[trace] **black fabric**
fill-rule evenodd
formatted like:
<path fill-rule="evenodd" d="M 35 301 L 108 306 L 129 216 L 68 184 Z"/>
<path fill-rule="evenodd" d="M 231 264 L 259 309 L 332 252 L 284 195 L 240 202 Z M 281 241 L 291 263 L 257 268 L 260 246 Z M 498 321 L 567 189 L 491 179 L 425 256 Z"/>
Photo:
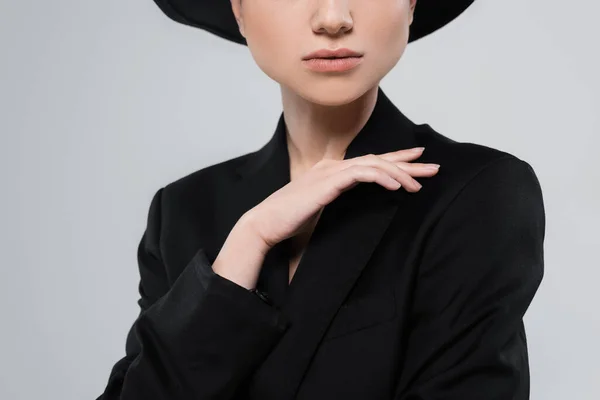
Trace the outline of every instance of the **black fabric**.
<path fill-rule="evenodd" d="M 430 125 L 410 122 L 379 88 L 376 106 L 369 120 L 348 147 L 345 158 L 418 146 L 426 147 L 418 161 L 442 164 L 437 176 L 417 179 L 424 185 L 420 192 L 391 191 L 373 183 L 362 183 L 344 193 L 324 208 L 289 286 L 286 241 L 275 246 L 265 257 L 257 287 L 268 292 L 275 304 L 271 307 L 244 288 L 214 273 L 211 266 L 232 227 L 243 214 L 289 181 L 289 156 L 287 152 L 284 114 L 280 117 L 271 140 L 258 150 L 196 171 L 157 190 L 150 204 L 147 225 L 138 249 L 140 312 L 126 339 L 126 353 L 113 367 L 100 400 L 259 399 L 263 400 L 374 399 L 414 400 L 529 399 L 529 363 L 523 318 L 542 280 L 545 215 L 541 186 L 530 164 L 504 151 L 471 143 L 459 143 L 435 131 Z"/>

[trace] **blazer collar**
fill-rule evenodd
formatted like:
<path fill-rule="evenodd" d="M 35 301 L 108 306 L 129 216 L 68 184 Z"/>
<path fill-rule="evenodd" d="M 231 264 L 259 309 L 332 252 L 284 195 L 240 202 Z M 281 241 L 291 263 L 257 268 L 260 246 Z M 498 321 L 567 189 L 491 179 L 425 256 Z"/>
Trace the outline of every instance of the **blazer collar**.
<path fill-rule="evenodd" d="M 344 192 L 324 208 L 312 234 L 288 290 L 282 311 L 291 324 L 268 356 L 254 374 L 248 385 L 253 398 L 293 400 L 312 357 L 332 319 L 359 277 L 402 201 L 411 194 L 402 189 L 391 191 L 375 183 L 362 183 Z M 237 171 L 241 178 L 235 194 L 242 210 L 247 210 L 259 203 L 275 191 L 291 181 L 284 120 L 282 112 L 273 136 L 268 143 L 250 157 Z M 348 146 L 344 160 L 371 153 L 378 154 L 416 146 L 414 124 L 395 107 L 379 87 L 377 100 L 372 114 L 363 128 Z M 282 261 L 272 252 L 268 252 L 263 269 Z"/>

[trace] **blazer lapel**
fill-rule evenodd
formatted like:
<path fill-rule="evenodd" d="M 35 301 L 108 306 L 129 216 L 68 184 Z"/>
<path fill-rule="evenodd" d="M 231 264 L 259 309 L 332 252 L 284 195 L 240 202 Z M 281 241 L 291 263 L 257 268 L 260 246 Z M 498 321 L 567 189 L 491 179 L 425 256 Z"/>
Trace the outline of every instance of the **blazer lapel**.
<path fill-rule="evenodd" d="M 294 398 L 312 357 L 332 319 L 359 277 L 402 201 L 411 194 L 402 189 L 391 191 L 375 183 L 362 183 L 343 193 L 324 208 L 312 234 L 290 286 L 282 310 L 290 321 L 291 325 L 254 375 L 248 388 L 253 398 L 290 400 Z M 267 144 L 251 156 L 248 162 L 237 171 L 242 178 L 236 189 L 240 211 L 250 209 L 290 181 L 290 173 L 284 117 L 282 112 L 273 137 Z M 371 116 L 363 128 L 350 144 L 346 152 L 345 159 L 372 153 L 377 154 L 416 146 L 413 123 L 396 108 L 379 87 L 377 101 Z M 274 267 L 277 257 L 269 253 L 262 269 Z"/>

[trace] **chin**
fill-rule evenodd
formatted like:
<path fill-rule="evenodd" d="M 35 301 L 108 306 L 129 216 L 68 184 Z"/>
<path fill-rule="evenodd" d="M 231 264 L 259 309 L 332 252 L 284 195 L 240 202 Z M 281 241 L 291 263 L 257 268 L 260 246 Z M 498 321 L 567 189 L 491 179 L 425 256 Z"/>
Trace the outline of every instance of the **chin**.
<path fill-rule="evenodd" d="M 312 103 L 327 106 L 339 106 L 351 103 L 359 98 L 372 88 L 377 87 L 379 81 L 367 82 L 359 82 L 352 78 L 342 79 L 333 78 L 317 79 L 312 82 L 302 81 L 287 86 L 299 96 Z"/>

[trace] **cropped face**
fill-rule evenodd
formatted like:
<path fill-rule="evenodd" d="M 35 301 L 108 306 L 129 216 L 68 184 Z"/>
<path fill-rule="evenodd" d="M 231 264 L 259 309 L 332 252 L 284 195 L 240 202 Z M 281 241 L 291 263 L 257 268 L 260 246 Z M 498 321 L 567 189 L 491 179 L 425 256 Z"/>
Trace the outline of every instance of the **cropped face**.
<path fill-rule="evenodd" d="M 246 38 L 250 52 L 259 67 L 271 78 L 311 102 L 326 105 L 341 105 L 353 101 L 378 84 L 383 77 L 393 68 L 401 57 L 407 45 L 410 25 L 413 19 L 413 13 L 417 0 L 230 0 L 242 35 Z M 313 54 L 321 50 L 337 50 L 344 49 L 350 52 Z"/>

